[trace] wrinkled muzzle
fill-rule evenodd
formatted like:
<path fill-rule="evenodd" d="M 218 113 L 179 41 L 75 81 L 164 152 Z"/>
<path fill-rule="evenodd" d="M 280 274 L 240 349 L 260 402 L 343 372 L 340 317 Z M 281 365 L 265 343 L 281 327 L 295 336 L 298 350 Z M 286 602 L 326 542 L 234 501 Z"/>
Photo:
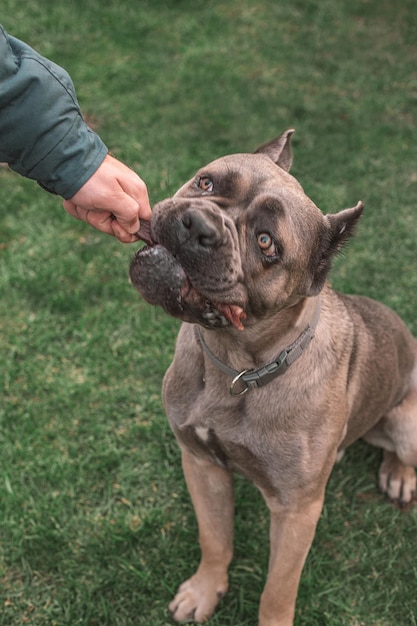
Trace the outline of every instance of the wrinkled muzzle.
<path fill-rule="evenodd" d="M 165 246 L 155 242 L 153 234 L 149 226 L 142 220 L 139 236 L 149 244 L 137 251 L 130 265 L 130 278 L 132 283 L 147 302 L 153 305 L 161 306 L 169 315 L 191 323 L 198 323 L 208 328 L 219 328 L 231 325 L 241 330 L 243 329 L 242 321 L 246 317 L 242 307 L 236 303 L 236 293 L 228 303 L 226 296 L 224 301 L 204 295 L 203 290 L 194 286 L 182 264 Z"/>

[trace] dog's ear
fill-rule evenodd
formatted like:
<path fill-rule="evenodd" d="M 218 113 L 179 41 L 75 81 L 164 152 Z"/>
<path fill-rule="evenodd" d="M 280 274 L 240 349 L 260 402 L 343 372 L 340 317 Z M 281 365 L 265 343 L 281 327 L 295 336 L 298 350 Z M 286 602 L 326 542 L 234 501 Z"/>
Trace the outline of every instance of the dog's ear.
<path fill-rule="evenodd" d="M 346 242 L 354 233 L 355 228 L 362 214 L 364 206 L 360 200 L 355 207 L 343 210 L 336 214 L 331 214 L 324 216 L 325 229 L 321 239 L 321 243 L 313 256 L 312 263 L 312 267 L 313 279 L 311 284 L 311 288 L 308 295 L 314 295 L 318 293 L 323 286 L 331 266 L 332 259 L 341 249 Z"/>
<path fill-rule="evenodd" d="M 258 148 L 254 154 L 261 153 L 266 155 L 279 166 L 286 171 L 289 172 L 292 164 L 292 155 L 290 143 L 291 137 L 295 131 L 292 129 L 288 129 L 278 137 Z"/>

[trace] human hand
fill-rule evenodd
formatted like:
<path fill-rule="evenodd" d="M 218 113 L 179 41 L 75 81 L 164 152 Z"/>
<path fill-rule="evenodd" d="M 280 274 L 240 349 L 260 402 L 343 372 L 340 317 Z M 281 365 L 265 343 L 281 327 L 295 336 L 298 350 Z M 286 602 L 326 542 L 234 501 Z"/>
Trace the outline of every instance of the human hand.
<path fill-rule="evenodd" d="M 114 236 L 123 243 L 130 243 L 138 240 L 139 219 L 151 220 L 151 210 L 146 185 L 134 171 L 110 155 L 106 155 L 102 163 L 92 176 L 71 199 L 63 201 L 64 209 L 76 219 L 85 221 L 100 231 Z"/>

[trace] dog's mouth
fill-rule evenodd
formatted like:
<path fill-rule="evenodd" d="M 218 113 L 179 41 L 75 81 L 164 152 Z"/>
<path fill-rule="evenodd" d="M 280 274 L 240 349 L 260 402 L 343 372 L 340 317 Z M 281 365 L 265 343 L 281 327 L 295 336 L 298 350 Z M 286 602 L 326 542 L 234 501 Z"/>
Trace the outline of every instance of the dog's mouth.
<path fill-rule="evenodd" d="M 142 219 L 139 235 L 147 244 L 136 252 L 130 266 L 130 278 L 132 283 L 146 301 L 151 304 L 160 306 L 169 314 L 186 322 L 199 323 L 208 328 L 217 328 L 226 327 L 231 325 L 239 330 L 243 330 L 243 320 L 247 317 L 240 304 L 233 302 L 224 302 L 212 299 L 206 294 L 194 287 L 181 264 L 166 248 L 153 240 L 149 227 Z"/>

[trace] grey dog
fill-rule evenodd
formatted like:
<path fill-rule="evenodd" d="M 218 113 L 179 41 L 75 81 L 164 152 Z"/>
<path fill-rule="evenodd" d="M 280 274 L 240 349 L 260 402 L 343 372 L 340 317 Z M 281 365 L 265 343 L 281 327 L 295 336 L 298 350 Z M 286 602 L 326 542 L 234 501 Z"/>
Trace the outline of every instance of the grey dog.
<path fill-rule="evenodd" d="M 229 587 L 227 570 L 232 557 L 233 523 L 233 471 L 243 474 L 260 489 L 270 512 L 270 555 L 268 577 L 260 602 L 259 626 L 292 626 L 299 580 L 322 508 L 326 485 L 333 466 L 348 445 L 360 438 L 384 450 L 379 476 L 379 486 L 391 499 L 409 504 L 416 492 L 417 440 L 417 342 L 399 317 L 386 306 L 368 298 L 338 294 L 325 282 L 333 257 L 351 235 L 363 211 L 363 204 L 324 216 L 289 172 L 292 160 L 290 142 L 292 129 L 250 154 L 227 155 L 206 165 L 172 197 L 155 205 L 147 247 L 140 249 L 131 263 L 130 278 L 145 299 L 184 321 L 179 332 L 174 359 L 163 381 L 163 398 L 168 418 L 182 451 L 183 470 L 197 516 L 202 557 L 196 573 L 180 587 L 169 608 L 175 621 L 205 622 Z"/>

